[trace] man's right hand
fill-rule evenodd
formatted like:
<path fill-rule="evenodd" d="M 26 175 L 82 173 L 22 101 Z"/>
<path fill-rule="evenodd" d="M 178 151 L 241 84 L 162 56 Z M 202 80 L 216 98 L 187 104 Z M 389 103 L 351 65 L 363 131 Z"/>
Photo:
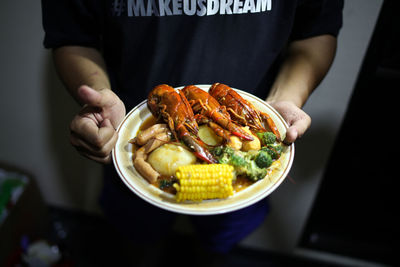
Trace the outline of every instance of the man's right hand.
<path fill-rule="evenodd" d="M 109 89 L 95 90 L 83 84 L 78 90 L 78 96 L 79 100 L 83 105 L 81 110 L 73 119 L 70 125 L 71 134 L 70 137 L 71 144 L 83 155 L 95 161 L 102 163 L 111 163 L 111 152 L 117 140 L 117 134 L 116 129 L 125 115 L 125 106 L 118 96 Z"/>

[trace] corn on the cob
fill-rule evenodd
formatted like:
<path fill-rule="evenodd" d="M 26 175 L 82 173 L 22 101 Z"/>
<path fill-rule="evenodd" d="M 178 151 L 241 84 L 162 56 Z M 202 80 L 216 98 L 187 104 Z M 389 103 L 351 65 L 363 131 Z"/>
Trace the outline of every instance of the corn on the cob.
<path fill-rule="evenodd" d="M 226 198 L 229 196 L 233 195 L 232 180 L 234 176 L 234 170 L 233 166 L 226 164 L 211 164 L 207 165 L 188 165 L 179 167 L 176 171 L 176 176 L 180 183 L 175 183 L 174 186 L 177 190 L 176 199 L 179 202 L 187 200 L 200 201 L 207 199 Z"/>

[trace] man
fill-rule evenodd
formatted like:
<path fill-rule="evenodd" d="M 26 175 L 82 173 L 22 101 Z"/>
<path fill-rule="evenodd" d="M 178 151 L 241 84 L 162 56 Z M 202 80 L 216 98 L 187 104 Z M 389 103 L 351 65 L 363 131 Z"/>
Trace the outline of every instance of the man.
<path fill-rule="evenodd" d="M 336 48 L 336 37 L 341 27 L 343 0 L 285 0 L 112 0 L 66 0 L 58 1 L 42 0 L 44 29 L 46 33 L 45 46 L 53 49 L 54 60 L 60 77 L 71 94 L 83 107 L 71 122 L 71 142 L 81 154 L 91 159 L 105 164 L 110 162 L 110 153 L 117 139 L 116 128 L 122 120 L 126 112 L 145 99 L 149 91 L 158 84 L 165 83 L 175 87 L 192 84 L 210 84 L 218 82 L 247 91 L 265 99 L 280 112 L 289 125 L 285 142 L 291 143 L 304 134 L 311 124 L 311 118 L 300 109 L 327 72 L 333 60 Z M 158 238 L 163 232 L 157 225 L 170 225 L 175 215 L 151 206 L 138 199 L 121 184 L 111 166 L 107 165 L 105 169 L 105 182 L 102 202 L 105 212 L 119 228 L 138 242 L 150 241 Z M 263 200 L 247 208 L 223 215 L 200 217 L 191 217 L 205 248 L 213 252 L 225 253 L 251 232 L 263 221 L 268 209 L 267 202 Z"/>

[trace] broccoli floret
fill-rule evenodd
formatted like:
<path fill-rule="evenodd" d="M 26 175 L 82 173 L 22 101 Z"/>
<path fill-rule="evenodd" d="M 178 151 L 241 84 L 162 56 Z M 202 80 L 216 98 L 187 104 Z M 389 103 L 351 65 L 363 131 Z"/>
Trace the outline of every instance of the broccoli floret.
<path fill-rule="evenodd" d="M 227 154 L 223 154 L 219 157 L 218 158 L 218 162 L 221 164 L 229 164 L 230 160 L 230 156 Z"/>
<path fill-rule="evenodd" d="M 230 157 L 235 153 L 235 150 L 232 148 L 228 146 L 224 146 L 222 147 L 221 148 L 221 154 L 225 154 Z"/>
<path fill-rule="evenodd" d="M 217 157 L 222 155 L 223 151 L 223 147 L 222 146 L 219 146 L 215 147 L 209 151 L 215 156 L 217 156 Z"/>
<path fill-rule="evenodd" d="M 221 147 L 221 146 L 213 149 L 212 152 L 218 159 L 219 163 L 224 164 L 229 164 L 231 157 L 234 152 L 234 151 L 232 148 L 228 147 Z"/>
<path fill-rule="evenodd" d="M 264 151 L 268 153 L 274 160 L 278 159 L 281 155 L 283 150 L 283 146 L 280 144 L 270 144 L 266 146 L 261 148 L 261 151 Z"/>
<path fill-rule="evenodd" d="M 224 147 L 223 149 L 222 147 L 222 152 L 218 158 L 219 162 L 219 163 L 223 163 L 232 165 L 236 168 L 244 167 L 247 163 L 247 153 L 241 151 L 237 151 L 229 147 Z"/>
<path fill-rule="evenodd" d="M 257 133 L 257 135 L 260 139 L 263 145 L 271 144 L 275 143 L 276 139 L 276 137 L 274 133 L 270 132 L 259 132 L 261 133 Z"/>
<path fill-rule="evenodd" d="M 237 174 L 246 174 L 247 172 L 247 166 L 250 164 L 251 160 L 247 157 L 242 157 L 238 156 L 240 157 L 236 157 L 235 161 L 236 165 L 235 165 L 231 162 L 229 163 L 233 165 Z"/>
<path fill-rule="evenodd" d="M 253 181 L 257 181 L 262 179 L 267 175 L 267 171 L 269 171 L 265 168 L 259 168 L 255 162 L 256 161 L 250 161 L 248 165 L 246 167 L 246 174 L 249 179 Z"/>
<path fill-rule="evenodd" d="M 224 147 L 221 150 L 220 156 L 218 158 L 220 163 L 230 164 L 235 166 L 239 166 L 244 163 L 243 157 L 239 151 L 236 151 L 230 147 L 226 147 L 228 146 Z"/>
<path fill-rule="evenodd" d="M 261 168 L 257 165 L 255 160 L 259 153 L 256 154 L 242 151 L 237 151 L 229 147 L 223 147 L 220 156 L 217 156 L 219 163 L 229 164 L 233 166 L 237 175 L 244 175 L 253 181 L 257 181 L 264 178 L 267 173 L 267 168 Z M 262 153 L 268 154 L 263 151 Z"/>
<path fill-rule="evenodd" d="M 270 154 L 269 155 L 266 151 L 262 151 L 262 149 L 258 154 L 255 159 L 255 162 L 259 168 L 267 168 L 272 164 L 273 160 Z"/>
<path fill-rule="evenodd" d="M 265 168 L 259 168 L 255 162 L 253 158 L 254 158 L 254 156 L 247 153 L 245 153 L 244 158 L 243 156 L 244 161 L 240 162 L 244 164 L 235 166 L 235 170 L 238 175 L 244 175 L 253 181 L 257 181 L 264 178 L 265 177 L 267 173 L 267 169 Z"/>
<path fill-rule="evenodd" d="M 162 189 L 169 187 L 172 187 L 174 182 L 176 181 L 163 179 L 159 181 L 159 188 Z"/>
<path fill-rule="evenodd" d="M 245 165 L 246 163 L 246 162 L 243 156 L 238 153 L 233 153 L 235 154 L 232 154 L 230 159 L 230 163 L 234 166 L 240 167 Z"/>

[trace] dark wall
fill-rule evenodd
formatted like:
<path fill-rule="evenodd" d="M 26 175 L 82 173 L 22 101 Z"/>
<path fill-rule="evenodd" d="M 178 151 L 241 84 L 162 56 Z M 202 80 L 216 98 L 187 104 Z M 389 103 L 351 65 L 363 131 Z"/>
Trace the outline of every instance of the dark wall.
<path fill-rule="evenodd" d="M 400 7 L 399 1 L 384 1 L 378 21 L 355 86 L 344 121 L 339 132 L 310 216 L 300 243 L 300 247 L 310 248 L 366 260 L 390 264 L 395 264 L 394 255 L 394 243 L 399 233 L 398 207 L 400 190 L 396 182 L 399 176 L 400 163 L 397 149 L 400 132 L 397 128 L 399 123 L 400 105 L 398 94 L 400 90 L 400 17 L 399 13 Z"/>

